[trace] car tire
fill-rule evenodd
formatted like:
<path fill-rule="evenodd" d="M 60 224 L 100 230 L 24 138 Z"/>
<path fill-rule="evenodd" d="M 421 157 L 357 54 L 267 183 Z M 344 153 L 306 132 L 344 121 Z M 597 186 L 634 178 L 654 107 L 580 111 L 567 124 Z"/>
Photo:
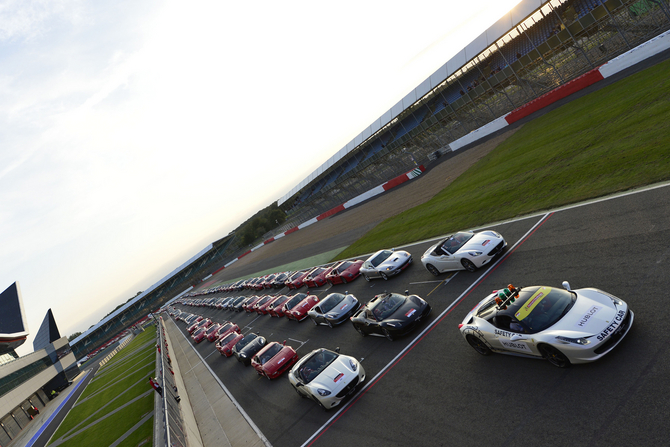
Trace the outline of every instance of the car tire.
<path fill-rule="evenodd" d="M 358 325 L 354 325 L 356 331 L 364 337 L 368 335 L 368 334 L 363 331 Z"/>
<path fill-rule="evenodd" d="M 382 328 L 382 333 L 386 339 L 387 338 L 389 341 L 393 341 L 393 337 L 390 333 L 386 328 Z"/>
<path fill-rule="evenodd" d="M 342 277 L 341 278 L 342 284 L 346 284 L 347 282 L 346 278 Z"/>
<path fill-rule="evenodd" d="M 319 323 L 315 320 L 317 319 L 312 318 L 312 320 L 315 325 L 315 326 L 319 326 Z"/>
<path fill-rule="evenodd" d="M 302 398 L 306 398 L 306 396 L 302 393 L 299 391 L 297 387 L 293 386 L 294 389 L 298 395 Z"/>
<path fill-rule="evenodd" d="M 363 274 L 364 279 L 368 282 L 370 282 L 370 279 L 367 275 Z"/>
<path fill-rule="evenodd" d="M 463 259 L 462 258 L 461 263 L 466 270 L 470 272 L 474 272 L 478 269 L 477 268 L 472 262 L 467 259 Z"/>
<path fill-rule="evenodd" d="M 467 334 L 466 339 L 472 348 L 477 352 L 482 355 L 487 356 L 492 354 L 491 349 L 479 338 L 471 334 Z"/>
<path fill-rule="evenodd" d="M 440 273 L 437 268 L 430 264 L 428 264 L 427 263 L 426 268 L 431 274 L 435 276 L 439 276 Z"/>
<path fill-rule="evenodd" d="M 383 280 L 387 281 L 389 279 L 387 275 L 385 273 L 381 272 L 380 275 Z"/>
<path fill-rule="evenodd" d="M 560 368 L 566 368 L 571 366 L 569 359 L 558 349 L 552 346 L 543 344 L 538 347 L 543 357 L 549 361 L 553 365 Z"/>
<path fill-rule="evenodd" d="M 326 320 L 326 322 L 328 326 L 328 327 L 333 328 L 333 325 L 331 321 L 330 320 Z"/>

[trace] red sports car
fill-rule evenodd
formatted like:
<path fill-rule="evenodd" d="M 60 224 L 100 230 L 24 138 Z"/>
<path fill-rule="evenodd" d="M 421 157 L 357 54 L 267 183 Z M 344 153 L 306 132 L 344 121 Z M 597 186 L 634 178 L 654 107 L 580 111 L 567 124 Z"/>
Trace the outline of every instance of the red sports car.
<path fill-rule="evenodd" d="M 268 313 L 269 313 L 271 317 L 280 317 L 284 316 L 284 312 L 283 307 L 285 303 L 289 300 L 289 297 L 285 295 L 281 295 L 269 304 L 266 309 Z"/>
<path fill-rule="evenodd" d="M 242 306 L 245 311 L 250 313 L 253 312 L 253 305 L 257 302 L 263 297 L 261 296 L 255 296 L 248 300 Z"/>
<path fill-rule="evenodd" d="M 226 336 L 230 333 L 233 332 L 239 332 L 240 330 L 237 324 L 229 322 L 223 324 L 215 334 L 216 335 L 216 339 L 217 341 Z"/>
<path fill-rule="evenodd" d="M 272 342 L 267 345 L 252 358 L 251 364 L 255 368 L 257 373 L 270 379 L 278 377 L 292 366 L 298 359 L 298 355 L 292 347 L 285 345 L 286 341 L 281 344 L 277 342 Z"/>
<path fill-rule="evenodd" d="M 364 261 L 362 260 L 357 260 L 353 261 L 343 261 L 337 264 L 333 270 L 326 276 L 326 280 L 331 284 L 339 284 L 351 282 L 359 276 L 360 276 L 360 268 Z"/>
<path fill-rule="evenodd" d="M 195 343 L 199 343 L 203 340 L 205 339 L 206 333 L 206 329 L 202 327 L 196 329 L 191 336 Z"/>
<path fill-rule="evenodd" d="M 233 354 L 232 349 L 235 345 L 239 341 L 243 338 L 243 335 L 238 332 L 231 332 L 219 340 L 216 344 L 216 348 L 223 356 L 229 357 Z"/>
<path fill-rule="evenodd" d="M 206 328 L 213 324 L 212 320 L 208 318 L 199 321 L 195 323 L 190 327 L 188 329 L 189 333 L 191 333 L 191 334 L 196 330 L 201 327 Z"/>
<path fill-rule="evenodd" d="M 262 311 L 261 308 L 264 309 L 269 303 L 275 299 L 275 296 L 269 295 L 265 295 L 253 305 L 253 307 L 252 311 L 256 312 L 261 315 L 267 313 Z"/>
<path fill-rule="evenodd" d="M 301 321 L 307 318 L 307 312 L 315 305 L 319 302 L 319 298 L 314 295 L 306 295 L 305 298 L 296 305 L 289 311 L 285 312 L 286 317 L 297 321 Z"/>
<path fill-rule="evenodd" d="M 294 273 L 286 282 L 286 286 L 290 289 L 297 289 L 301 288 L 304 284 L 304 279 L 315 269 L 310 269 L 310 270 L 299 272 Z"/>
<path fill-rule="evenodd" d="M 272 297 L 271 295 L 269 300 L 259 305 L 257 304 L 257 308 L 256 310 L 259 314 L 264 315 L 269 313 L 270 307 L 277 299 L 278 297 L 273 295 Z"/>
<path fill-rule="evenodd" d="M 323 286 L 327 283 L 326 279 L 326 275 L 330 272 L 331 268 L 327 267 L 318 267 L 312 271 L 303 281 L 306 286 L 310 288 L 315 288 Z"/>
<path fill-rule="evenodd" d="M 215 334 L 220 327 L 221 327 L 221 323 L 213 323 L 207 330 L 205 334 L 205 337 L 211 342 L 215 340 Z"/>

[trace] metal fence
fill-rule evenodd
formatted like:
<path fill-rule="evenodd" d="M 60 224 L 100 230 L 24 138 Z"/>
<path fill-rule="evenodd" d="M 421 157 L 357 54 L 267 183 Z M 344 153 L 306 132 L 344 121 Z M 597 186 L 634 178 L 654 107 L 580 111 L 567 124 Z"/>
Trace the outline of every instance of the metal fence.
<path fill-rule="evenodd" d="M 172 361 L 169 354 L 169 347 L 165 335 L 165 329 L 162 317 L 159 317 L 160 323 L 157 330 L 158 334 L 157 339 L 161 354 L 157 363 L 157 380 L 162 388 L 161 399 L 161 408 L 156 408 L 154 414 L 157 419 L 161 421 L 160 426 L 163 429 L 158 433 L 154 433 L 154 438 L 159 440 L 161 445 L 179 447 L 184 447 L 188 445 L 186 439 L 180 407 L 180 400 L 171 364 Z"/>

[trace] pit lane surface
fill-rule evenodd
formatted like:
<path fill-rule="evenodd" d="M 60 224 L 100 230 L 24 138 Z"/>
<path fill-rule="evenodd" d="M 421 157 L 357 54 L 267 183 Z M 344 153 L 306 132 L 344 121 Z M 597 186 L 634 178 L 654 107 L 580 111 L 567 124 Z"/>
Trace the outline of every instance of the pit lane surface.
<path fill-rule="evenodd" d="M 340 348 L 342 353 L 360 358 L 368 376 L 361 393 L 344 402 L 341 410 L 321 411 L 314 402 L 298 397 L 285 376 L 271 382 L 231 358 L 222 358 L 211 343 L 204 342 L 195 347 L 274 447 L 310 444 L 321 446 L 362 445 L 539 445 L 665 445 L 665 422 L 670 409 L 666 396 L 670 390 L 668 350 L 670 313 L 666 302 L 670 288 L 670 190 L 666 187 L 491 227 L 501 232 L 511 247 L 492 269 L 435 278 L 424 270 L 419 259 L 430 242 L 406 248 L 414 256 L 414 265 L 388 282 L 379 280 L 368 283 L 361 278 L 350 284 L 312 290 L 322 298 L 331 292 L 348 290 L 364 302 L 383 291 L 409 292 L 423 296 L 434 308 L 428 323 L 411 335 L 393 342 L 377 337 L 362 337 L 347 323 L 335 328 L 247 314 L 181 306 L 184 310 L 205 315 L 216 321 L 233 320 L 246 332 L 258 331 L 272 341 L 286 341 L 304 355 L 317 347 Z M 466 313 L 487 293 L 509 283 L 521 286 L 542 284 L 559 287 L 562 280 L 569 280 L 573 288 L 598 287 L 626 300 L 636 315 L 631 332 L 617 348 L 598 362 L 562 370 L 541 361 L 502 355 L 480 356 L 463 340 L 457 328 Z M 184 322 L 177 325 L 185 332 Z"/>

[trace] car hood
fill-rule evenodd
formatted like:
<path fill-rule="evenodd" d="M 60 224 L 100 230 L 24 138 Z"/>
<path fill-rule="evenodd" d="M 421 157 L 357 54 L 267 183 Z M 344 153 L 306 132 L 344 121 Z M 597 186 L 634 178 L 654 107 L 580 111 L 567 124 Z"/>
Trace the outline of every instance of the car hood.
<path fill-rule="evenodd" d="M 457 252 L 477 251 L 488 252 L 499 243 L 501 239 L 492 233 L 488 232 L 483 232 L 479 233 L 475 233 L 473 237 L 464 245 Z"/>
<path fill-rule="evenodd" d="M 624 303 L 621 305 L 616 305 L 608 295 L 601 291 L 596 289 L 580 289 L 575 291 L 578 296 L 576 301 L 572 308 L 565 316 L 549 329 L 551 332 L 558 331 L 563 335 L 569 337 L 586 337 L 600 334 L 608 328 L 615 329 L 626 314 L 628 310 L 628 306 Z"/>
<path fill-rule="evenodd" d="M 331 391 L 341 389 L 353 379 L 358 373 L 352 369 L 349 361 L 350 357 L 341 355 L 314 379 L 309 384 L 310 387 L 314 387 L 326 389 Z"/>
<path fill-rule="evenodd" d="M 394 268 L 402 265 L 406 262 L 409 257 L 404 251 L 393 252 L 392 255 L 376 267 L 377 270 L 381 271 L 385 270 L 390 267 L 390 268 Z"/>

